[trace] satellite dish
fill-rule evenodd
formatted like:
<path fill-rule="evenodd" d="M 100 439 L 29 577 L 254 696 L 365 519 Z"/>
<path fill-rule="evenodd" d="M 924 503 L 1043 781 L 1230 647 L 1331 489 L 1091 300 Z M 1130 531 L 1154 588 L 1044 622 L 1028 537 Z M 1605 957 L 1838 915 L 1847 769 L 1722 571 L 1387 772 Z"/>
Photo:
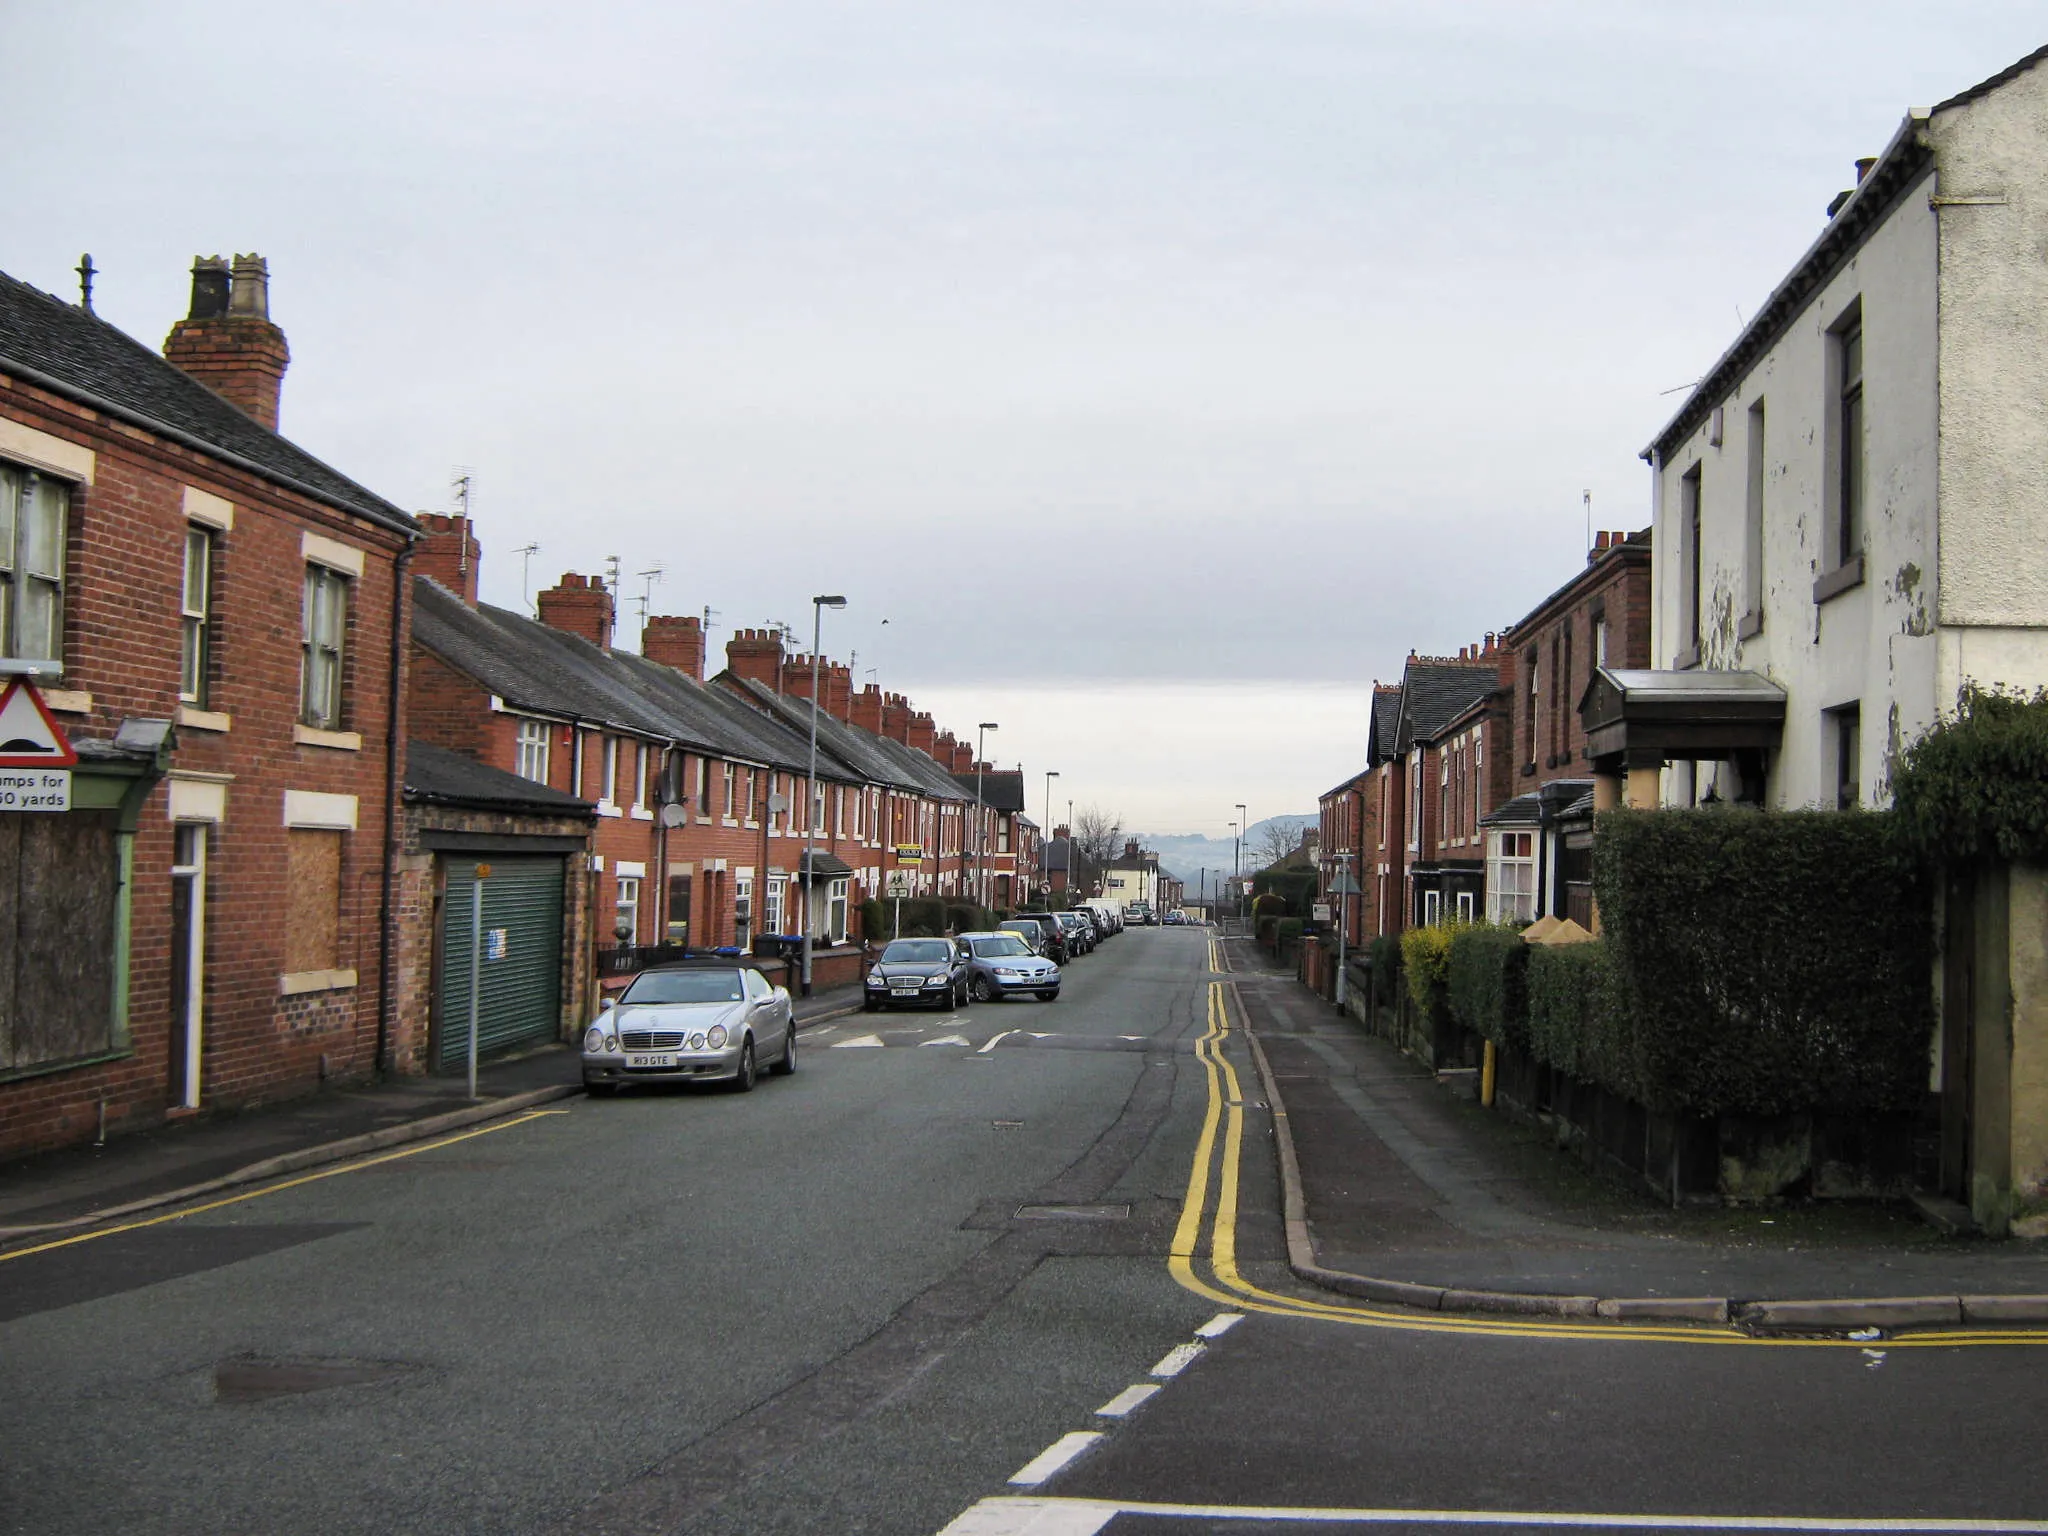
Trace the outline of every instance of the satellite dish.
<path fill-rule="evenodd" d="M 780 814 L 787 810 L 790 804 L 788 797 L 778 793 L 771 793 L 768 799 L 768 808 L 771 814 Z"/>
<path fill-rule="evenodd" d="M 686 824 L 687 814 L 683 805 L 671 802 L 662 806 L 659 813 L 660 824 L 671 829 Z"/>

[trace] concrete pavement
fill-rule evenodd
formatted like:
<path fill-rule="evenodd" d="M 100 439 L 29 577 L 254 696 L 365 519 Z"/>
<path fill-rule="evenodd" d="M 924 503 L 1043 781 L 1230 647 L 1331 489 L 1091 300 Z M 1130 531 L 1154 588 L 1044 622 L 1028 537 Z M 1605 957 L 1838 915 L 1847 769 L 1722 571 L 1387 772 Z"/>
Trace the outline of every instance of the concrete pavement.
<path fill-rule="evenodd" d="M 1303 1278 L 1352 1295 L 1431 1309 L 1748 1321 L 1762 1326 L 1835 1327 L 2048 1322 L 2048 1246 L 1945 1236 L 1898 1206 L 1844 1203 L 1680 1212 L 1591 1174 L 1533 1130 L 1487 1110 L 1334 1011 L 1243 939 L 1225 943 L 1247 1021 L 1263 1050 L 1263 1085 L 1279 1114 L 1298 1210 L 1294 1268 Z"/>

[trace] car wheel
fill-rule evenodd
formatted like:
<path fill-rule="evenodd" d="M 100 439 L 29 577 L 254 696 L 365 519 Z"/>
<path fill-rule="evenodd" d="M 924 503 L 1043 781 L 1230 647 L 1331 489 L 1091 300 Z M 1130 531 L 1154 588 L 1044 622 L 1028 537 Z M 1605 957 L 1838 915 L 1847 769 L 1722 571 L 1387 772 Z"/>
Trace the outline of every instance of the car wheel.
<path fill-rule="evenodd" d="M 872 1013 L 880 1010 L 882 1004 L 877 1000 L 869 998 L 863 1000 L 862 1008 L 864 1012 Z"/>
<path fill-rule="evenodd" d="M 1058 1001 L 1059 995 L 1058 991 L 1041 991 L 1036 994 L 1040 1001 L 1049 1003 Z"/>
<path fill-rule="evenodd" d="M 974 1002 L 985 1003 L 991 1000 L 994 994 L 991 984 L 985 976 L 975 975 L 969 986 L 970 997 Z"/>
<path fill-rule="evenodd" d="M 796 1027 L 792 1021 L 788 1027 L 782 1057 L 770 1068 L 774 1074 L 784 1076 L 792 1075 L 796 1071 L 797 1035 Z"/>
<path fill-rule="evenodd" d="M 750 1037 L 743 1042 L 738 1072 L 733 1082 L 734 1092 L 743 1093 L 751 1092 L 757 1081 L 757 1069 L 754 1043 Z"/>
<path fill-rule="evenodd" d="M 953 1007 L 957 1009 L 967 1006 L 970 1000 L 970 993 L 966 981 L 963 979 L 955 984 Z"/>

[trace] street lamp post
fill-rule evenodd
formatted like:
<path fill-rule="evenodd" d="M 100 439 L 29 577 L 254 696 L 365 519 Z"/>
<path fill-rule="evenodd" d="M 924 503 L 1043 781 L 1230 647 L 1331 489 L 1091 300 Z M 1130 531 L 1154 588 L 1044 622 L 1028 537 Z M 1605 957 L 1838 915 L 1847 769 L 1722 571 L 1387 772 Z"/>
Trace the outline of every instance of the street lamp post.
<path fill-rule="evenodd" d="M 1051 871 L 1050 860 L 1053 829 L 1051 805 L 1052 780 L 1060 776 L 1058 771 L 1047 771 L 1045 778 L 1045 814 L 1046 822 L 1041 841 L 1042 883 L 1043 893 L 1048 903 L 1051 887 Z M 1069 863 L 1071 867 L 1071 846 L 1068 852 Z"/>
<path fill-rule="evenodd" d="M 985 803 L 983 797 L 983 774 L 985 735 L 988 731 L 999 729 L 995 722 L 980 722 L 978 726 L 975 768 L 976 772 L 976 880 L 977 902 L 981 907 L 989 907 L 986 835 L 987 820 Z"/>
<path fill-rule="evenodd" d="M 1353 856 L 1348 850 L 1332 855 L 1340 869 L 1333 887 L 1338 899 L 1337 917 L 1338 934 L 1337 972 L 1334 991 L 1335 1006 L 1342 1012 L 1346 1002 L 1346 972 L 1348 921 L 1348 899 L 1360 889 L 1351 874 L 1350 863 Z"/>
<path fill-rule="evenodd" d="M 1074 826 L 1073 801 L 1070 797 L 1067 802 L 1069 814 L 1068 827 L 1068 872 L 1069 880 L 1067 892 L 1068 904 L 1072 906 L 1079 887 L 1077 848 Z"/>
<path fill-rule="evenodd" d="M 1241 845 L 1249 830 L 1249 823 L 1246 814 L 1247 806 L 1239 802 L 1235 807 L 1240 813 L 1237 825 L 1237 836 L 1234 841 L 1233 876 L 1240 932 L 1244 929 L 1244 895 L 1239 866 Z"/>
<path fill-rule="evenodd" d="M 814 632 L 810 694 L 812 707 L 809 728 L 809 754 L 806 791 L 806 829 L 802 873 L 804 921 L 801 943 L 801 994 L 807 997 L 811 994 L 813 975 L 813 888 L 817 879 L 815 845 L 818 817 L 818 796 L 816 783 L 818 726 L 820 706 L 819 658 L 821 654 L 822 611 L 826 608 L 843 609 L 847 606 L 844 595 L 823 595 L 813 597 Z"/>

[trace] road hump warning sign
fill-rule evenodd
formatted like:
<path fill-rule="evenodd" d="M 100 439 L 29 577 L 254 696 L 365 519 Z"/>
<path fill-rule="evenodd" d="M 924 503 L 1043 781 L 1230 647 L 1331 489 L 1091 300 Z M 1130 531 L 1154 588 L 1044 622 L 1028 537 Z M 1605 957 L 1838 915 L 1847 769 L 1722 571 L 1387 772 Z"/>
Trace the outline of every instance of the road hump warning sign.
<path fill-rule="evenodd" d="M 9 681 L 4 692 L 0 692 L 0 768 L 64 768 L 77 764 L 77 754 L 30 680 L 18 677 Z"/>

